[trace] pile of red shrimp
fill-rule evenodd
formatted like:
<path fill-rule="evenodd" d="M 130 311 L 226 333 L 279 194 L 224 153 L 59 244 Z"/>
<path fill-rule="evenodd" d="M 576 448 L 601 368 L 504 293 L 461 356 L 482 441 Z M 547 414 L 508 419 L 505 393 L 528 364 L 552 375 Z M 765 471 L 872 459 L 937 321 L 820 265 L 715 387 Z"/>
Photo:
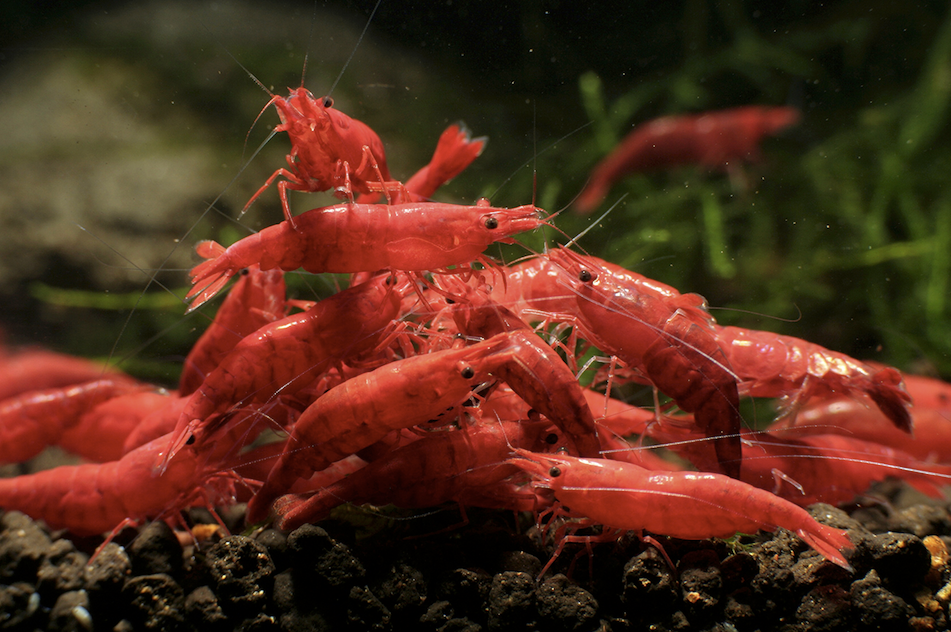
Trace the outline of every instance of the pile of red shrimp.
<path fill-rule="evenodd" d="M 936 494 L 949 472 L 949 385 L 866 363 L 797 338 L 717 325 L 703 299 L 563 246 L 506 267 L 483 257 L 486 247 L 547 224 L 543 212 L 532 204 L 512 209 L 427 202 L 434 191 L 476 159 L 485 144 L 454 125 L 442 135 L 431 162 L 403 184 L 391 178 L 379 139 L 371 129 L 302 89 L 272 99 L 294 149 L 255 197 L 277 180 L 286 220 L 225 248 L 214 242 L 199 243 L 196 251 L 205 260 L 192 270 L 191 310 L 211 299 L 236 277 L 210 326 L 184 362 L 179 388 L 174 393 L 72 359 L 31 351 L 7 354 L 0 372 L 23 375 L 32 361 L 43 365 L 0 401 L 1 454 L 6 463 L 27 460 L 49 445 L 60 445 L 90 462 L 0 481 L 0 508 L 19 510 L 80 535 L 97 534 L 151 518 L 181 524 L 180 510 L 196 505 L 212 507 L 246 501 L 248 523 L 269 522 L 286 529 L 324 518 L 342 502 L 424 507 L 445 503 L 536 512 L 563 546 L 584 526 L 603 524 L 602 538 L 631 529 L 693 540 L 786 527 L 831 561 L 847 568 L 845 532 L 817 523 L 802 507 L 808 503 L 844 501 L 886 475 L 901 476 L 926 493 Z M 350 287 L 315 303 L 287 299 L 283 274 L 299 270 L 351 274 Z M 782 406 L 770 430 L 747 430 L 738 409 L 742 398 L 778 398 Z M 291 215 L 285 190 L 334 191 L 343 203 Z M 609 396 L 626 382 L 654 388 L 656 406 L 643 410 Z M 578 381 L 593 350 L 605 361 L 590 387 Z M 658 442 L 683 458 L 678 464 L 659 459 L 649 448 Z"/>

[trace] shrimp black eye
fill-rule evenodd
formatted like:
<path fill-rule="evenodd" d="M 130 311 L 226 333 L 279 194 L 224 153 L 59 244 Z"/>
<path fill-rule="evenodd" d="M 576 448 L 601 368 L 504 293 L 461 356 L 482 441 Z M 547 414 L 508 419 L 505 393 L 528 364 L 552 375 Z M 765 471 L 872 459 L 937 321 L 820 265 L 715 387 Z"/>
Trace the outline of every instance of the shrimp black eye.
<path fill-rule="evenodd" d="M 322 101 L 322 104 L 324 108 L 330 108 L 333 106 L 334 102 L 332 98 L 328 96 L 325 96 Z"/>
<path fill-rule="evenodd" d="M 450 304 L 455 304 L 455 302 L 454 300 L 450 298 L 446 298 L 446 303 L 452 305 Z"/>
<path fill-rule="evenodd" d="M 188 438 L 185 443 L 185 445 L 192 445 L 196 442 L 196 438 L 194 434 L 191 434 Z"/>
<path fill-rule="evenodd" d="M 466 366 L 460 371 L 461 376 L 465 379 L 470 379 L 474 377 L 475 373 L 474 369 L 470 366 Z"/>
<path fill-rule="evenodd" d="M 395 276 L 396 275 L 390 275 L 385 279 L 385 284 L 389 286 L 393 286 L 396 284 L 397 280 Z"/>
<path fill-rule="evenodd" d="M 490 216 L 486 218 L 484 224 L 487 229 L 492 230 L 497 229 L 499 225 L 498 219 Z"/>
<path fill-rule="evenodd" d="M 589 282 L 593 279 L 593 275 L 590 271 L 582 269 L 579 273 L 578 277 L 581 282 L 585 283 Z"/>
<path fill-rule="evenodd" d="M 245 276 L 249 275 L 250 271 L 248 268 L 243 268 L 240 272 L 241 276 Z"/>
<path fill-rule="evenodd" d="M 558 436 L 554 433 L 549 433 L 545 438 L 545 443 L 551 445 L 555 444 L 558 440 Z"/>
<path fill-rule="evenodd" d="M 562 472 L 561 471 L 557 466 L 554 466 L 550 468 L 549 472 L 549 476 L 554 478 L 560 476 Z"/>

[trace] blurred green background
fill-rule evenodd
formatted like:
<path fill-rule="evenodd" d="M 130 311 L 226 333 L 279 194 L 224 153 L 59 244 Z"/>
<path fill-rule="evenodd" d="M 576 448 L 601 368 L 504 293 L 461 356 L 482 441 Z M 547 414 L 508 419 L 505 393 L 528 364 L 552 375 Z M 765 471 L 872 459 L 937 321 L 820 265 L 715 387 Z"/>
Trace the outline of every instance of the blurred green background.
<path fill-rule="evenodd" d="M 1 9 L 0 118 L 8 132 L 0 144 L 0 224 L 11 237 L 0 239 L 0 287 L 6 304 L 1 321 L 10 341 L 36 343 L 82 355 L 122 360 L 128 369 L 167 383 L 214 309 L 183 318 L 184 270 L 193 265 L 192 246 L 201 237 L 230 241 L 281 218 L 276 193 L 268 193 L 237 223 L 237 211 L 289 151 L 286 137 L 275 137 L 245 169 L 241 168 L 278 119 L 270 109 L 254 122 L 269 97 L 245 74 L 242 64 L 275 93 L 300 84 L 305 52 L 309 55 L 305 83 L 316 94 L 332 93 L 340 109 L 370 125 L 381 135 L 394 176 L 405 178 L 427 161 L 442 128 L 458 119 L 491 140 L 476 163 L 437 195 L 439 200 L 469 202 L 484 194 L 500 207 L 528 203 L 537 184 L 537 203 L 552 212 L 566 207 L 582 188 L 590 170 L 632 126 L 655 117 L 751 104 L 796 106 L 804 113 L 800 125 L 763 142 L 764 161 L 745 167 L 743 179 L 691 167 L 630 177 L 614 188 L 603 208 L 627 196 L 580 244 L 588 251 L 689 292 L 706 295 L 719 322 L 777 331 L 907 370 L 951 377 L 948 282 L 951 265 L 951 187 L 947 187 L 951 77 L 951 14 L 943 2 L 718 2 L 624 3 L 607 10 L 601 3 L 456 1 L 441 4 L 383 1 L 360 45 L 356 45 L 374 2 L 276 3 L 231 2 L 51 3 Z M 295 292 L 304 299 L 334 290 L 329 278 L 295 280 Z M 564 211 L 555 223 L 570 236 L 594 220 Z M 329 196 L 297 195 L 291 201 L 297 212 L 329 202 Z M 550 231 L 521 239 L 531 250 L 566 238 Z M 507 260 L 525 254 L 523 248 L 501 252 Z"/>

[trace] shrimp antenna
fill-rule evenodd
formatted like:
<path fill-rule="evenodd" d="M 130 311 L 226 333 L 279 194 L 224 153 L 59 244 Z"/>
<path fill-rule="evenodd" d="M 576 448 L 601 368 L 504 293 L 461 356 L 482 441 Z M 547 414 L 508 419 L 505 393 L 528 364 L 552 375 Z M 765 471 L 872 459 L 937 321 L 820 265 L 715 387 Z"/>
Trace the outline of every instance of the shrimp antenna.
<path fill-rule="evenodd" d="M 535 206 L 537 201 L 537 131 L 537 102 L 533 99 L 532 103 L 533 107 L 533 184 L 532 205 Z"/>
<path fill-rule="evenodd" d="M 157 279 L 158 274 L 165 270 L 164 266 L 170 259 L 176 250 L 181 239 L 162 261 L 157 269 L 153 270 L 147 270 L 138 266 L 124 255 L 93 233 L 81 225 L 76 224 L 77 227 L 113 250 L 114 252 L 127 261 L 130 265 L 146 274 L 149 278 L 148 283 L 133 306 L 119 331 L 118 335 L 110 350 L 106 364 L 111 363 L 115 357 L 119 342 L 131 321 L 132 316 L 139 306 L 149 288 L 153 284 L 157 285 L 174 296 L 174 292 L 159 281 Z M 116 363 L 120 362 L 127 358 L 122 358 Z M 205 214 L 209 211 L 206 209 Z M 188 233 L 184 236 L 187 237 Z"/>
<path fill-rule="evenodd" d="M 589 121 L 557 139 L 541 151 L 533 151 L 533 157 L 515 169 L 511 175 L 502 182 L 492 194 L 488 196 L 491 200 L 521 169 L 537 161 L 538 156 L 554 148 L 559 143 L 593 123 Z"/>
<path fill-rule="evenodd" d="M 797 316 L 794 318 L 786 318 L 752 310 L 737 308 L 714 306 L 708 306 L 708 310 L 712 311 L 715 310 L 726 311 L 757 316 L 780 322 L 791 323 L 796 323 L 801 322 L 803 315 L 801 310 L 796 303 L 792 303 L 797 312 Z"/>
<path fill-rule="evenodd" d="M 278 97 L 266 86 L 243 64 L 232 54 L 230 50 L 217 40 L 217 38 L 212 30 L 202 22 L 201 23 L 205 29 L 225 52 L 248 76 L 253 82 L 272 98 L 257 115 L 247 133 L 245 139 L 243 153 L 246 149 L 250 134 L 263 114 L 274 101 Z M 244 171 L 253 159 L 273 137 L 277 134 L 277 130 L 272 130 L 271 134 L 265 139 L 251 157 L 228 184 L 222 194 L 231 186 Z M 306 54 L 305 56 L 305 69 L 306 67 Z M 243 215 L 244 211 L 239 216 Z"/>
<path fill-rule="evenodd" d="M 314 27 L 317 17 L 317 0 L 315 0 L 313 10 L 309 33 L 308 34 L 307 41 L 303 63 L 301 74 L 301 81 L 300 86 L 303 87 L 305 82 L 306 73 L 309 57 L 310 44 L 313 38 Z"/>
<path fill-rule="evenodd" d="M 274 131 L 258 148 L 252 156 L 218 195 L 212 200 L 194 223 L 175 243 L 156 269 L 147 270 L 138 266 L 124 255 L 107 244 L 99 237 L 77 223 L 79 228 L 110 248 L 131 265 L 148 276 L 148 280 L 139 298 L 129 311 L 128 315 L 120 328 L 109 354 L 107 363 L 113 360 L 120 341 L 131 323 L 132 318 L 149 289 L 154 284 L 174 295 L 170 289 L 157 280 L 158 274 L 168 269 L 164 267 L 182 244 L 205 217 L 213 210 L 225 217 L 229 217 L 214 206 L 218 202 L 236 181 L 253 159 L 261 150 L 274 134 Z M 259 81 L 248 71 L 250 76 L 261 85 Z"/>
<path fill-rule="evenodd" d="M 271 97 L 275 96 L 250 70 L 237 59 L 225 45 L 220 42 L 213 32 L 203 21 L 199 20 L 202 26 L 211 36 L 214 40 L 237 65 L 263 90 Z"/>
<path fill-rule="evenodd" d="M 115 358 L 121 335 L 129 321 L 128 317 L 109 354 L 109 361 L 115 360 L 116 365 L 120 365 L 141 352 L 156 341 L 161 339 L 176 327 L 181 324 L 181 320 L 166 327 L 121 357 Z M 152 272 L 135 264 L 131 259 L 80 224 L 75 224 L 75 226 L 95 239 L 108 248 L 115 254 L 127 262 L 132 269 L 148 275 Z M 183 304 L 187 304 L 172 289 L 155 278 L 155 274 L 162 271 L 173 271 L 169 268 L 159 267 L 150 278 L 150 284 L 153 283 Z M 133 309 L 137 308 L 141 303 L 145 295 L 145 290 L 134 303 Z M 210 322 L 211 318 L 203 314 L 201 315 Z"/>
<path fill-rule="evenodd" d="M 564 245 L 565 249 L 575 244 L 585 235 L 603 220 L 629 195 L 625 193 L 606 211 L 596 220 L 590 224 L 590 225 Z"/>
<path fill-rule="evenodd" d="M 337 78 L 332 85 L 328 93 L 328 96 L 332 94 L 356 53 L 374 17 L 377 10 L 382 2 L 382 0 L 377 0 L 377 1 L 364 27 L 350 56 L 341 70 Z"/>

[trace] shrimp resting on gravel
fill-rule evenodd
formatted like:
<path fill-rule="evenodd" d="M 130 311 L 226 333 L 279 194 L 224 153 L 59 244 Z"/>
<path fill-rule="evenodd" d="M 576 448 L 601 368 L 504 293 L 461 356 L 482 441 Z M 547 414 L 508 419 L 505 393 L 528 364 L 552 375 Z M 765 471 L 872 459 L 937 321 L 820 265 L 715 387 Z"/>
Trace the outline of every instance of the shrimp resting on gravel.
<path fill-rule="evenodd" d="M 810 546 L 832 562 L 846 569 L 851 568 L 842 551 L 853 547 L 846 532 L 819 523 L 800 507 L 769 492 L 719 474 L 686 472 L 655 472 L 627 463 L 615 461 L 533 453 L 523 449 L 516 449 L 513 463 L 533 475 L 536 487 L 552 490 L 556 504 L 554 515 L 581 519 L 581 526 L 597 524 L 620 530 L 642 530 L 684 539 L 704 539 L 712 537 L 728 537 L 738 532 L 751 533 L 783 527 L 796 533 Z M 560 529 L 562 535 L 573 523 L 569 523 Z"/>

